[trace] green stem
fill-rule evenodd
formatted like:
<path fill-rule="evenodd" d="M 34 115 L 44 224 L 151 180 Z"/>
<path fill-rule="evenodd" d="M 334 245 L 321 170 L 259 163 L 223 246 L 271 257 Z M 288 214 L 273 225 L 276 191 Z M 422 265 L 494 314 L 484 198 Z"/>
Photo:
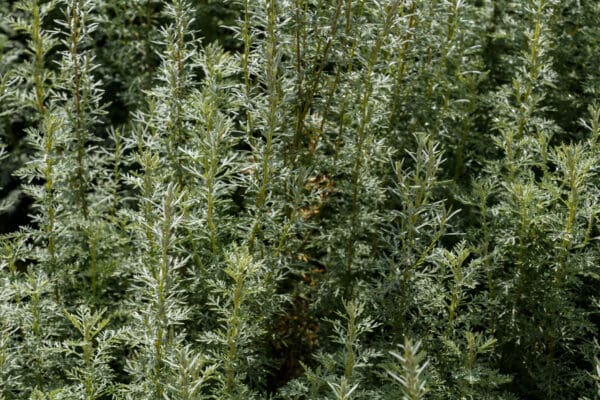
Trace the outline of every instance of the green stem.
<path fill-rule="evenodd" d="M 267 28 L 266 73 L 268 104 L 266 141 L 264 151 L 262 155 L 262 162 L 261 167 L 262 173 L 258 192 L 256 196 L 256 203 L 257 215 L 252 229 L 248 239 L 248 245 L 251 252 L 253 250 L 256 237 L 261 229 L 262 217 L 267 196 L 271 173 L 271 161 L 273 142 L 276 131 L 278 127 L 278 121 L 277 114 L 280 101 L 278 91 L 278 78 L 276 58 L 277 54 L 277 38 L 275 33 L 276 19 L 276 0 L 269 0 L 267 3 Z"/>
<path fill-rule="evenodd" d="M 353 261 L 355 246 L 353 242 L 356 237 L 356 231 L 358 224 L 357 220 L 360 206 L 358 200 L 360 189 L 359 179 L 363 161 L 363 149 L 366 137 L 366 130 L 369 120 L 368 108 L 370 97 L 372 93 L 372 75 L 383 42 L 392 27 L 401 2 L 400 0 L 396 0 L 388 6 L 386 19 L 382 30 L 378 36 L 370 54 L 368 60 L 367 68 L 364 77 L 365 82 L 363 90 L 363 95 L 360 104 L 360 122 L 357 133 L 358 141 L 356 151 L 356 156 L 352 173 L 352 189 L 353 187 L 351 202 L 351 233 L 349 237 L 347 248 L 347 266 L 349 275 Z"/>
<path fill-rule="evenodd" d="M 81 0 L 72 1 L 70 21 L 71 27 L 70 47 L 72 67 L 72 76 L 73 86 L 72 91 L 75 109 L 74 122 L 74 128 L 76 136 L 77 145 L 76 164 L 76 192 L 78 196 L 78 201 L 84 220 L 88 218 L 87 186 L 85 182 L 85 149 L 87 138 L 85 130 L 83 97 L 82 90 L 83 72 L 80 68 L 80 56 L 79 52 L 81 23 L 79 15 L 82 10 L 82 4 Z"/>

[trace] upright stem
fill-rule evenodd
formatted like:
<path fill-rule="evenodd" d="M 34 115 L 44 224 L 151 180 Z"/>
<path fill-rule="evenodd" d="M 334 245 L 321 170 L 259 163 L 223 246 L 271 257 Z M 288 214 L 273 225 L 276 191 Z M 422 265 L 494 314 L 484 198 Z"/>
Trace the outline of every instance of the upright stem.
<path fill-rule="evenodd" d="M 400 99 L 401 89 L 403 85 L 403 81 L 406 75 L 408 64 L 406 58 L 409 49 L 410 43 L 414 35 L 414 31 L 417 21 L 417 17 L 416 13 L 417 9 L 417 1 L 414 0 L 409 11 L 409 16 L 406 31 L 402 38 L 402 45 L 397 57 L 397 66 L 394 87 L 394 95 L 392 100 L 390 116 L 390 127 L 394 129 L 397 119 L 398 108 L 400 105 Z"/>
<path fill-rule="evenodd" d="M 80 13 L 82 10 L 82 0 L 76 0 L 71 3 L 70 28 L 71 26 L 70 47 L 73 85 L 72 92 L 75 110 L 74 119 L 74 128 L 76 136 L 77 145 L 76 164 L 76 181 L 75 183 L 80 209 L 85 220 L 88 218 L 87 187 L 85 180 L 85 150 L 87 138 L 86 129 L 84 121 L 85 117 L 83 108 L 82 93 L 82 87 L 83 71 L 81 71 L 80 58 L 83 58 L 79 53 L 81 24 L 80 17 Z"/>
<path fill-rule="evenodd" d="M 328 38 L 322 53 L 319 57 L 321 61 L 315 64 L 310 75 L 313 79 L 312 84 L 305 97 L 303 95 L 302 88 L 301 61 L 297 60 L 297 67 L 299 76 L 298 89 L 298 98 L 301 102 L 301 106 L 297 109 L 295 134 L 291 151 L 295 152 L 304 133 L 304 122 L 309 111 L 321 80 L 321 76 L 328 62 L 333 40 L 337 33 L 340 15 L 342 10 L 343 0 L 338 0 L 335 13 L 332 20 L 332 26 L 328 35 Z M 297 47 L 297 57 L 300 57 L 299 41 Z M 298 32 L 297 34 L 297 40 L 299 40 Z"/>
<path fill-rule="evenodd" d="M 351 217 L 351 233 L 349 237 L 347 249 L 347 265 L 349 274 L 354 258 L 354 245 L 353 241 L 356 236 L 356 231 L 358 224 L 357 219 L 360 205 L 358 199 L 360 190 L 359 179 L 363 161 L 363 149 L 366 137 L 366 130 L 370 117 L 368 111 L 369 102 L 372 91 L 372 77 L 374 68 L 382 45 L 394 23 L 401 1 L 396 0 L 388 6 L 386 19 L 382 30 L 378 36 L 370 54 L 368 60 L 362 98 L 360 102 L 360 120 L 357 134 L 358 138 L 357 141 L 356 156 L 352 173 L 352 182 Z"/>
<path fill-rule="evenodd" d="M 174 160 L 175 164 L 175 171 L 178 187 L 183 190 L 183 170 L 181 158 L 179 154 L 180 148 L 184 143 L 183 114 L 185 67 L 184 63 L 185 31 L 187 22 L 185 18 L 183 7 L 183 0 L 178 0 L 175 6 L 175 42 L 171 61 L 175 63 L 174 76 L 170 77 L 173 83 L 171 90 L 172 102 L 170 128 L 171 140 L 171 156 Z"/>
<path fill-rule="evenodd" d="M 517 139 L 522 138 L 527 123 L 533 111 L 530 102 L 530 98 L 540 73 L 541 64 L 539 64 L 540 44 L 542 29 L 542 21 L 543 11 L 545 4 L 545 0 L 538 0 L 536 11 L 534 18 L 534 30 L 533 35 L 529 44 L 529 66 L 527 80 L 527 85 L 523 95 L 518 97 L 519 115 L 517 126 Z"/>
<path fill-rule="evenodd" d="M 34 46 L 35 59 L 34 64 L 34 81 L 36 100 L 36 104 L 38 112 L 43 115 L 46 111 L 44 104 L 45 92 L 43 79 L 44 63 L 44 57 L 43 42 L 41 34 L 41 20 L 39 6 L 37 0 L 34 0 L 33 5 L 33 15 L 31 35 Z"/>
<path fill-rule="evenodd" d="M 256 205 L 257 213 L 255 221 L 248 240 L 248 245 L 251 252 L 254 247 L 254 242 L 257 235 L 261 228 L 263 211 L 267 197 L 271 171 L 271 161 L 273 140 L 278 126 L 278 119 L 277 114 L 280 101 L 278 92 L 277 54 L 277 39 L 275 31 L 276 25 L 276 0 L 267 0 L 267 11 L 268 15 L 267 22 L 266 74 L 268 103 L 269 106 L 266 119 L 267 127 L 265 148 L 262 157 L 262 162 L 261 166 L 262 174 L 259 189 L 256 198 Z"/>

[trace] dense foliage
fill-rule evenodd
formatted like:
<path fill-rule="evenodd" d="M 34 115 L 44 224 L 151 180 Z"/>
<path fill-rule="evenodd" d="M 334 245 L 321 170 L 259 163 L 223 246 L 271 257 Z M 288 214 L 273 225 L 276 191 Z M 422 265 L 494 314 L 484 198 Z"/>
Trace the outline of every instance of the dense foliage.
<path fill-rule="evenodd" d="M 0 399 L 182 399 L 600 399 L 600 220 L 600 106 L 600 2 L 576 0 L 23 0 L 0 2 L 0 214 Z"/>

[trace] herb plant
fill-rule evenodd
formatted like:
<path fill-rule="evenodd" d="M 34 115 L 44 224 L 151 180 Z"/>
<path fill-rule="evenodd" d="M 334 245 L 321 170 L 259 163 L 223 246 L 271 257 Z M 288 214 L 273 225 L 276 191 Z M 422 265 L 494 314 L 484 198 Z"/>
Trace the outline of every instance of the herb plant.
<path fill-rule="evenodd" d="M 0 359 L 0 399 L 174 399 L 600 399 L 599 297 L 600 283 L 598 233 L 600 108 L 598 104 L 600 8 L 595 2 L 544 0 L 169 0 L 20 0 L 0 3 Z"/>

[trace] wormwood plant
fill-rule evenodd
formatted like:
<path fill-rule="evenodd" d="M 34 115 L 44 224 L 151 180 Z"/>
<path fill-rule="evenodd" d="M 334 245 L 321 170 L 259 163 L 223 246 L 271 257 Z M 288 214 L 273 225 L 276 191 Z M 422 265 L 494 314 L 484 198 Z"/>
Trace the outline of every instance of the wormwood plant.
<path fill-rule="evenodd" d="M 400 350 L 402 350 L 402 354 L 392 351 L 389 353 L 397 360 L 398 364 L 394 370 L 387 370 L 388 374 L 396 381 L 402 385 L 404 399 L 415 400 L 423 398 L 426 393 L 426 383 L 422 375 L 427 366 L 427 362 L 423 362 L 423 355 L 419 350 L 421 343 L 414 343 L 414 345 L 408 338 L 403 345 L 400 345 Z"/>
<path fill-rule="evenodd" d="M 0 157 L 0 214 L 20 225 L 1 226 L 0 253 L 0 399 L 460 399 L 590 399 L 598 397 L 598 177 L 600 120 L 597 43 L 600 9 L 594 2 L 542 0 L 509 1 L 493 0 L 234 0 L 186 1 L 24 0 L 0 3 Z"/>

